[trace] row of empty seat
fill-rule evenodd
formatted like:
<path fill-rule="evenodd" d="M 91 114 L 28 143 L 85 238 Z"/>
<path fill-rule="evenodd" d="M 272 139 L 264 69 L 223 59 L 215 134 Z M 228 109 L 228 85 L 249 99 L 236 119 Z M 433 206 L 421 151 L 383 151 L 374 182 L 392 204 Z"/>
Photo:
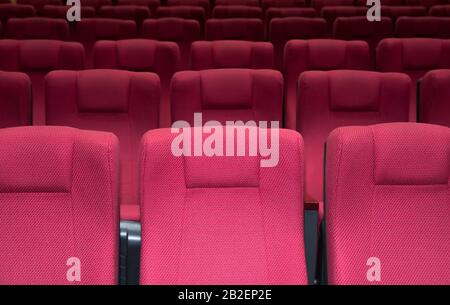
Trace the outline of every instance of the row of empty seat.
<path fill-rule="evenodd" d="M 272 168 L 259 168 L 260 157 L 175 157 L 171 151 L 172 142 L 176 136 L 168 129 L 159 129 L 145 133 L 141 146 L 140 206 L 142 213 L 142 251 L 140 257 L 140 284 L 307 284 L 304 233 L 303 207 L 305 155 L 302 135 L 290 130 L 279 130 L 279 165 Z M 450 252 L 448 210 L 450 179 L 450 129 L 442 126 L 410 123 L 393 123 L 362 127 L 345 127 L 334 130 L 327 141 L 326 168 L 326 212 L 324 252 L 329 284 L 450 284 L 449 259 L 444 253 Z M 0 284 L 118 284 L 118 223 L 120 155 L 118 138 L 110 133 L 80 130 L 63 127 L 19 127 L 0 129 L 0 199 L 5 204 L 0 205 L 2 235 L 0 246 L 3 262 L 0 266 Z M 71 282 L 67 276 L 69 258 L 80 259 L 80 281 Z M 381 277 L 375 282 L 367 276 L 372 257 L 381 261 Z M 239 127 L 229 130 L 221 130 L 228 137 L 243 131 Z"/>

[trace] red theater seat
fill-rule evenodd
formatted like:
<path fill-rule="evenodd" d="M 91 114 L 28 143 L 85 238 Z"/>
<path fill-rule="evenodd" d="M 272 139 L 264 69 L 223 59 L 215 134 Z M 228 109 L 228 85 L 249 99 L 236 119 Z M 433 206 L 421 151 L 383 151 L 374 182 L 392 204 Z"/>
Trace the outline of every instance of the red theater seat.
<path fill-rule="evenodd" d="M 429 12 L 429 16 L 430 15 L 438 17 L 450 17 L 450 5 L 438 5 L 430 8 Z"/>
<path fill-rule="evenodd" d="M 290 130 L 279 130 L 279 162 L 277 167 L 260 167 L 260 156 L 233 157 L 175 157 L 170 150 L 176 136 L 168 128 L 151 131 L 144 136 L 142 147 L 143 155 L 141 166 L 142 177 L 141 184 L 142 234 L 142 246 L 140 284 L 253 284 L 307 284 L 304 242 L 303 197 L 303 143 L 300 134 Z M 227 138 L 245 132 L 245 128 L 220 128 Z M 271 136 L 274 131 L 251 128 L 248 133 Z M 210 134 L 200 130 L 200 134 L 205 138 Z"/>
<path fill-rule="evenodd" d="M 188 6 L 174 6 L 172 7 L 159 7 L 156 11 L 156 18 L 169 17 L 174 17 L 186 19 L 192 19 L 197 20 L 202 27 L 202 29 L 206 18 L 205 11 L 202 7 Z"/>
<path fill-rule="evenodd" d="M 0 173 L 1 220 L 0 230 L 9 234 L 2 234 L 0 245 L 2 257 L 0 284 L 16 285 L 20 284 L 35 285 L 53 284 L 54 285 L 92 284 L 112 285 L 118 282 L 118 184 L 118 149 L 119 145 L 116 137 L 110 133 L 85 131 L 62 127 L 41 127 L 21 127 L 0 129 L 0 162 L 2 166 Z M 72 281 L 70 269 L 78 266 L 80 270 L 80 281 Z"/>
<path fill-rule="evenodd" d="M 419 104 L 418 121 L 426 123 L 443 125 L 449 127 L 450 127 L 450 112 L 448 111 L 450 108 L 450 70 L 436 70 L 427 73 L 424 77 L 420 79 L 420 90 L 418 90 Z"/>
<path fill-rule="evenodd" d="M 168 6 L 196 6 L 201 7 L 204 9 L 206 16 L 209 16 L 211 10 L 211 6 L 209 0 L 168 0 L 167 3 Z"/>
<path fill-rule="evenodd" d="M 174 73 L 179 70 L 180 64 L 180 54 L 178 46 L 172 42 L 165 42 L 141 39 L 130 39 L 132 40 L 112 41 L 98 41 L 94 48 L 94 67 L 97 69 L 119 69 L 124 70 L 153 72 L 157 74 L 161 80 L 162 96 L 160 110 L 160 127 L 168 127 L 170 123 L 169 87 L 170 81 Z"/>
<path fill-rule="evenodd" d="M 396 20 L 400 17 L 407 16 L 415 17 L 413 16 L 423 16 L 427 15 L 427 10 L 425 7 L 421 6 L 387 6 L 383 5 L 381 8 L 381 15 L 385 17 L 390 17 L 395 24 Z"/>
<path fill-rule="evenodd" d="M 66 20 L 38 17 L 32 17 L 23 19 L 15 18 L 9 19 L 6 26 L 6 37 L 13 39 L 41 39 L 66 40 L 70 38 L 69 26 Z"/>
<path fill-rule="evenodd" d="M 425 17 L 402 17 L 397 20 L 396 25 L 396 37 L 418 37 L 441 38 L 450 38 L 450 17 L 437 17 L 427 16 Z"/>
<path fill-rule="evenodd" d="M 277 8 L 284 7 L 305 7 L 306 5 L 306 1 L 304 0 L 261 0 L 261 7 L 265 10 L 266 10 L 273 7 Z"/>
<path fill-rule="evenodd" d="M 216 6 L 229 5 L 238 5 L 255 6 L 259 6 L 259 1 L 257 0 L 216 0 L 215 3 Z"/>
<path fill-rule="evenodd" d="M 32 124 L 32 116 L 31 112 L 32 104 L 31 81 L 27 75 L 23 73 L 13 72 L 0 72 L 0 128 L 30 125 Z"/>
<path fill-rule="evenodd" d="M 176 42 L 180 48 L 181 58 L 181 69 L 187 69 L 189 65 L 189 55 L 192 41 L 202 40 L 202 36 L 201 27 L 198 21 L 178 18 L 172 18 L 168 17 L 165 18 L 146 20 L 143 25 L 142 32 L 142 37 L 145 38 L 163 41 L 169 41 Z"/>
<path fill-rule="evenodd" d="M 326 19 L 331 29 L 336 18 L 341 17 L 365 16 L 367 15 L 367 8 L 365 7 L 353 6 L 326 6 L 321 9 L 320 14 L 324 19 Z"/>
<path fill-rule="evenodd" d="M 296 108 L 297 100 L 297 82 L 301 73 L 310 70 L 320 70 L 324 71 L 333 70 L 371 70 L 373 67 L 368 46 L 366 42 L 360 41 L 346 41 L 326 39 L 314 39 L 312 40 L 292 40 L 287 43 L 284 50 L 284 59 L 283 70 L 286 83 L 285 123 L 285 128 L 296 129 L 296 120 L 297 112 Z"/>
<path fill-rule="evenodd" d="M 260 41 L 264 40 L 264 23 L 259 19 L 233 18 L 229 19 L 211 19 L 206 22 L 206 26 L 205 33 L 206 40 L 239 40 L 256 41 Z"/>
<path fill-rule="evenodd" d="M 397 123 L 362 127 L 345 127 L 335 130 L 328 139 L 326 165 L 326 244 L 328 279 L 328 284 L 355 285 L 450 285 L 450 259 L 446 253 L 450 253 L 450 219 L 448 215 L 450 168 L 450 129 L 442 126 L 408 123 Z M 376 277 L 376 273 L 381 274 L 378 282 Z"/>
<path fill-rule="evenodd" d="M 231 5 L 227 5 L 223 6 L 215 6 L 211 17 L 218 19 L 227 18 L 258 18 L 263 19 L 263 11 L 261 8 L 252 6 L 238 5 L 233 6 Z"/>
<path fill-rule="evenodd" d="M 132 220 L 139 220 L 138 195 L 137 183 L 138 179 L 138 147 L 142 136 L 146 131 L 159 127 L 160 82 L 158 76 L 152 73 L 134 72 L 114 70 L 101 70 L 69 71 L 57 71 L 49 73 L 46 78 L 46 124 L 76 127 L 85 129 L 106 131 L 114 133 L 120 139 L 121 159 L 121 219 Z"/>
<path fill-rule="evenodd" d="M 233 41 L 199 41 L 192 44 L 191 57 L 191 66 L 192 70 L 218 69 L 227 68 L 269 69 L 273 69 L 274 63 L 274 52 L 272 44 L 265 42 Z"/>
<path fill-rule="evenodd" d="M 45 5 L 42 10 L 42 16 L 50 18 L 67 19 L 67 12 L 70 7 L 71 9 L 71 6 L 58 5 Z M 91 18 L 95 17 L 95 9 L 91 7 L 87 7 L 83 6 L 80 8 L 81 18 Z"/>
<path fill-rule="evenodd" d="M 266 10 L 265 17 L 265 21 L 268 26 L 273 18 L 295 17 L 314 17 L 318 16 L 314 8 L 304 7 L 289 7 L 287 8 L 270 8 Z"/>
<path fill-rule="evenodd" d="M 277 121 L 281 122 L 282 116 L 283 90 L 283 78 L 280 72 L 273 70 L 229 69 L 216 69 L 218 70 L 184 71 L 176 73 L 172 80 L 170 97 L 172 122 L 183 120 L 194 126 L 194 113 L 202 112 L 204 123 L 211 120 L 218 121 L 223 124 L 228 120 L 234 121 L 241 120 L 245 122 L 252 120 L 257 122 L 262 121 Z"/>
<path fill-rule="evenodd" d="M 35 8 L 38 13 L 40 13 L 45 5 L 63 5 L 63 0 L 15 0 L 16 4 L 23 5 L 31 5 Z"/>
<path fill-rule="evenodd" d="M 306 194 L 317 202 L 323 201 L 323 168 L 324 144 L 330 132 L 337 127 L 355 125 L 367 125 L 388 122 L 406 122 L 408 118 L 411 80 L 405 75 L 398 73 L 383 73 L 367 71 L 344 70 L 336 71 L 307 71 L 300 75 L 298 82 L 297 117 L 297 129 L 303 136 L 305 140 L 306 172 Z"/>
<path fill-rule="evenodd" d="M 44 77 L 48 71 L 64 69 L 71 70 L 79 70 L 84 68 L 84 59 L 85 53 L 82 45 L 74 42 L 64 42 L 52 40 L 0 40 L 0 70 L 9 71 L 19 71 L 27 73 L 32 81 L 33 89 L 33 121 L 35 125 L 43 125 L 45 120 L 44 85 Z"/>
<path fill-rule="evenodd" d="M 82 8 L 83 7 L 91 7 L 95 9 L 97 11 L 101 8 L 99 7 L 105 6 L 112 5 L 112 0 L 80 0 Z"/>
<path fill-rule="evenodd" d="M 152 13 L 156 11 L 157 8 L 161 5 L 160 0 L 118 0 L 117 3 L 117 5 L 131 5 L 144 6 L 149 7 Z"/>
<path fill-rule="evenodd" d="M 144 6 L 128 5 L 121 5 L 119 6 L 102 6 L 99 11 L 99 16 L 105 18 L 118 19 L 131 20 L 135 21 L 139 28 L 141 27 L 143 20 L 150 18 L 150 9 Z"/>
<path fill-rule="evenodd" d="M 381 8 L 383 9 L 383 7 L 398 6 L 403 6 L 405 1 L 406 0 L 382 0 L 382 4 Z M 367 6 L 367 0 L 356 0 L 356 2 L 355 4 L 359 6 Z M 324 1 L 328 1 L 326 0 L 321 0 Z M 417 5 L 419 4 L 415 4 L 415 6 Z"/>
<path fill-rule="evenodd" d="M 323 7 L 328 6 L 353 6 L 354 4 L 354 0 L 311 0 L 311 7 L 315 8 L 317 12 L 320 12 Z"/>
<path fill-rule="evenodd" d="M 31 5 L 27 5 L 7 4 L 0 4 L 0 22 L 6 24 L 7 20 L 11 18 L 22 18 L 33 17 L 36 15 L 36 11 L 34 7 Z"/>
<path fill-rule="evenodd" d="M 428 8 L 429 8 L 433 6 L 438 5 L 448 4 L 448 0 L 403 0 L 405 1 L 404 5 L 413 6 L 424 6 Z"/>
<path fill-rule="evenodd" d="M 411 77 L 413 84 L 411 89 L 410 112 L 410 121 L 416 121 L 416 85 L 418 80 L 428 71 L 436 69 L 450 69 L 450 40 L 446 40 L 426 38 L 415 38 L 393 39 L 386 39 L 381 41 L 377 49 L 377 67 L 379 71 L 388 72 L 402 72 L 407 74 Z"/>

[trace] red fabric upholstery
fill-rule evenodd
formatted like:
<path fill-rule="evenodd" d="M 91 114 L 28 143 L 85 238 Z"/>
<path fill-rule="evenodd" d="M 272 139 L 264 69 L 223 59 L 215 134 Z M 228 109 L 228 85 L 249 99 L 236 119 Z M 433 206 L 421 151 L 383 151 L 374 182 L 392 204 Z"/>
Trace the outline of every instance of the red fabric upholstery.
<path fill-rule="evenodd" d="M 274 64 L 274 53 L 272 44 L 265 42 L 233 41 L 214 41 L 210 42 L 206 41 L 200 41 L 192 43 L 191 60 L 191 70 L 198 70 L 210 69 L 233 68 L 266 69 L 272 69 Z"/>
<path fill-rule="evenodd" d="M 404 0 L 383 0 L 381 8 L 383 9 L 383 7 L 398 6 L 403 6 L 404 4 Z M 367 6 L 367 0 L 356 0 L 356 5 L 361 6 Z"/>
<path fill-rule="evenodd" d="M 112 0 L 80 0 L 82 8 L 83 7 L 93 7 L 97 12 L 100 8 L 101 7 L 107 5 L 112 5 Z"/>
<path fill-rule="evenodd" d="M 32 104 L 31 81 L 26 74 L 14 72 L 0 72 L 0 128 L 30 125 L 32 124 L 32 116 L 31 112 Z"/>
<path fill-rule="evenodd" d="M 122 5 L 118 6 L 102 6 L 99 11 L 99 15 L 102 17 L 114 19 L 118 19 L 131 20 L 135 21 L 138 26 L 141 26 L 144 20 L 150 18 L 150 9 L 144 6 L 128 5 Z"/>
<path fill-rule="evenodd" d="M 437 5 L 448 4 L 448 0 L 403 0 L 406 2 L 403 4 L 410 6 L 424 6 L 428 8 Z"/>
<path fill-rule="evenodd" d="M 319 201 L 323 201 L 323 166 L 324 144 L 329 133 L 334 129 L 341 126 L 358 125 L 367 125 L 388 122 L 406 122 L 408 118 L 411 80 L 405 75 L 397 73 L 383 73 L 366 71 L 344 70 L 336 71 L 308 71 L 300 75 L 298 82 L 297 123 L 297 129 L 303 136 L 305 140 L 306 172 L 306 191 L 308 195 Z"/>
<path fill-rule="evenodd" d="M 290 7 L 286 8 L 270 8 L 266 10 L 265 17 L 266 24 L 269 25 L 271 20 L 274 18 L 293 17 L 314 17 L 318 16 L 314 8 L 298 7 L 300 8 L 294 7 Z"/>
<path fill-rule="evenodd" d="M 157 74 L 161 80 L 162 96 L 160 110 L 160 121 L 161 127 L 168 127 L 170 123 L 170 106 L 168 97 L 169 93 L 169 85 L 173 74 L 179 69 L 180 63 L 180 54 L 178 46 L 172 42 L 164 42 L 140 39 L 132 39 L 114 42 L 115 41 L 98 41 L 94 48 L 94 67 L 97 69 L 120 69 L 125 70 L 153 72 Z"/>
<path fill-rule="evenodd" d="M 142 229 L 141 284 L 307 284 L 303 231 L 303 144 L 301 136 L 293 130 L 279 130 L 280 161 L 275 168 L 260 167 L 259 157 L 175 157 L 171 151 L 171 144 L 176 135 L 171 133 L 170 129 L 159 129 L 148 133 L 143 137 L 141 167 L 142 172 L 141 189 Z M 232 137 L 222 128 L 225 137 Z"/>
<path fill-rule="evenodd" d="M 69 40 L 69 27 L 67 21 L 58 19 L 47 18 L 37 17 L 31 17 L 29 18 L 13 18 L 9 19 L 7 23 L 6 28 L 7 37 L 13 39 L 42 39 L 65 40 Z"/>
<path fill-rule="evenodd" d="M 206 22 L 206 28 L 205 32 L 206 40 L 239 40 L 256 41 L 260 41 L 264 40 L 264 25 L 261 19 L 232 18 L 228 19 L 211 19 Z"/>
<path fill-rule="evenodd" d="M 261 0 L 261 6 L 264 10 L 268 9 L 272 7 L 305 7 L 306 5 L 306 1 L 304 0 Z"/>
<path fill-rule="evenodd" d="M 50 40 L 6 40 L 0 40 L 0 70 L 9 71 L 19 71 L 27 73 L 32 81 L 33 93 L 33 119 L 34 125 L 39 125 L 43 124 L 45 120 L 44 85 L 44 77 L 47 72 L 60 69 L 79 70 L 84 68 L 84 49 L 81 44 L 73 42 L 65 42 Z"/>
<path fill-rule="evenodd" d="M 204 123 L 211 120 L 215 120 L 225 124 L 228 119 L 234 121 L 241 120 L 245 122 L 250 120 L 257 121 L 277 121 L 281 122 L 282 116 L 283 90 L 283 78 L 280 72 L 273 70 L 227 69 L 216 69 L 218 70 L 186 71 L 176 73 L 172 79 L 170 97 L 172 122 L 183 120 L 194 126 L 194 112 L 202 112 Z"/>
<path fill-rule="evenodd" d="M 450 243 L 448 237 L 450 233 L 450 220 L 448 216 L 449 191 L 450 187 L 450 129 L 441 126 L 409 123 L 397 123 L 362 127 L 345 127 L 335 130 L 330 136 L 327 143 L 326 194 L 326 223 L 328 267 L 328 283 L 333 284 L 385 284 L 427 284 L 446 285 L 450 284 L 450 269 L 445 267 L 449 264 Z M 370 257 L 378 258 L 380 262 L 381 282 L 371 282 L 366 278 L 370 268 L 366 263 Z"/>
<path fill-rule="evenodd" d="M 36 11 L 34 7 L 31 5 L 25 5 L 5 4 L 1 4 L 0 7 L 0 22 L 6 24 L 7 20 L 11 18 L 22 18 L 33 17 L 36 15 Z"/>
<path fill-rule="evenodd" d="M 67 19 L 67 13 L 68 9 L 72 6 L 56 5 L 45 5 L 42 10 L 42 15 L 45 17 L 52 18 Z M 80 9 L 81 14 L 81 18 L 93 18 L 95 15 L 95 10 L 93 7 L 83 6 Z"/>
<path fill-rule="evenodd" d="M 215 5 L 212 16 L 214 18 L 220 19 L 223 18 L 258 18 L 263 19 L 263 10 L 259 7 L 240 5 L 236 5 L 232 6 L 232 5 L 219 6 Z"/>
<path fill-rule="evenodd" d="M 117 5 L 131 5 L 146 6 L 150 8 L 151 12 L 155 12 L 156 10 L 161 4 L 160 0 L 118 0 L 117 3 Z"/>
<path fill-rule="evenodd" d="M 365 16 L 367 15 L 367 7 L 353 6 L 326 6 L 321 9 L 320 13 L 321 17 L 322 17 L 327 20 L 328 24 L 331 29 L 336 18 L 341 17 Z"/>
<path fill-rule="evenodd" d="M 442 38 L 450 38 L 450 17 L 437 17 L 427 16 L 425 17 L 402 17 L 397 20 L 396 25 L 396 37 L 419 37 Z"/>
<path fill-rule="evenodd" d="M 45 127 L 41 126 L 0 129 L 0 162 L 2 166 L 0 173 L 0 213 L 2 217 L 0 224 L 0 231 L 9 233 L 2 235 L 0 246 L 3 261 L 0 265 L 0 284 L 109 284 L 117 284 L 118 278 L 118 172 L 118 142 L 116 137 L 109 133 L 85 131 L 62 127 Z M 66 277 L 70 267 L 66 262 L 73 256 L 81 261 L 81 282 L 69 282 Z"/>
<path fill-rule="evenodd" d="M 211 9 L 210 5 L 209 0 L 168 0 L 167 3 L 168 6 L 198 6 L 203 8 L 205 12 L 206 15 L 209 16 Z"/>
<path fill-rule="evenodd" d="M 45 5 L 61 5 L 63 4 L 62 0 L 16 0 L 16 4 L 25 5 L 31 5 L 35 8 L 38 13 L 40 13 L 42 9 Z"/>
<path fill-rule="evenodd" d="M 427 73 L 420 81 L 419 113 L 419 118 L 420 122 L 434 124 L 438 124 L 450 127 L 450 114 L 448 110 L 450 107 L 450 70 L 435 70 Z"/>
<path fill-rule="evenodd" d="M 382 6 L 381 9 L 381 15 L 386 17 L 390 17 L 394 23 L 395 23 L 398 18 L 404 16 L 424 16 L 428 13 L 427 12 L 426 8 L 421 6 Z"/>
<path fill-rule="evenodd" d="M 418 80 L 428 71 L 436 69 L 446 69 L 450 68 L 450 40 L 446 40 L 426 38 L 415 38 L 393 39 L 386 39 L 381 41 L 377 49 L 377 69 L 384 72 L 402 72 L 407 74 L 411 77 L 413 85 L 411 89 L 410 112 L 410 121 L 416 121 L 416 85 Z"/>
<path fill-rule="evenodd" d="M 326 39 L 315 39 L 311 40 L 291 40 L 286 44 L 284 52 L 284 63 L 283 70 L 286 83 L 285 128 L 296 129 L 297 103 L 297 82 L 301 73 L 310 70 L 341 70 L 345 69 L 350 70 L 371 70 L 372 66 L 370 56 L 369 48 L 366 42 L 360 41 L 345 41 Z"/>
<path fill-rule="evenodd" d="M 259 1 L 257 0 L 216 0 L 215 2 L 215 6 L 228 5 L 238 5 L 255 6 L 259 6 Z"/>
<path fill-rule="evenodd" d="M 138 204 L 137 194 L 139 143 L 143 134 L 147 131 L 159 127 L 160 84 L 158 76 L 152 73 L 143 73 L 114 70 L 101 70 L 69 71 L 57 71 L 49 73 L 46 78 L 46 125 L 57 125 L 68 126 L 92 130 L 108 131 L 113 133 L 120 139 L 121 159 L 121 205 L 122 219 L 135 220 L 127 212 L 125 207 Z"/>
<path fill-rule="evenodd" d="M 201 26 L 204 24 L 206 18 L 205 11 L 202 7 L 190 6 L 174 6 L 172 7 L 159 7 L 156 11 L 156 18 L 169 17 L 176 17 L 186 19 L 194 19 L 199 22 Z"/>
<path fill-rule="evenodd" d="M 354 4 L 354 0 L 311 0 L 311 7 L 312 7 L 316 9 L 316 11 L 320 12 L 323 7 L 328 6 L 353 6 Z"/>
<path fill-rule="evenodd" d="M 450 17 L 450 5 L 437 5 L 432 7 L 431 7 L 429 11 L 429 15 L 440 17 Z"/>
<path fill-rule="evenodd" d="M 182 19 L 180 18 L 166 17 L 168 18 L 161 18 L 157 19 L 145 20 L 142 29 L 142 37 L 145 38 L 163 41 L 169 41 L 176 42 L 180 50 L 181 58 L 181 69 L 187 69 L 189 65 L 189 56 L 192 42 L 198 40 L 202 40 L 202 33 L 200 24 L 195 20 Z"/>

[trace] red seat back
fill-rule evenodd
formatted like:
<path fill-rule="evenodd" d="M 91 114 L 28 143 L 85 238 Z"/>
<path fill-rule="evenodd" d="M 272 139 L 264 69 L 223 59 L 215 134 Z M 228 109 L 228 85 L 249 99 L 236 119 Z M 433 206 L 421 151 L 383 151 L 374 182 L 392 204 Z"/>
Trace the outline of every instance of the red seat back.
<path fill-rule="evenodd" d="M 14 72 L 0 72 L 0 128 L 30 125 L 32 124 L 32 104 L 31 81 L 29 77 L 26 74 Z"/>

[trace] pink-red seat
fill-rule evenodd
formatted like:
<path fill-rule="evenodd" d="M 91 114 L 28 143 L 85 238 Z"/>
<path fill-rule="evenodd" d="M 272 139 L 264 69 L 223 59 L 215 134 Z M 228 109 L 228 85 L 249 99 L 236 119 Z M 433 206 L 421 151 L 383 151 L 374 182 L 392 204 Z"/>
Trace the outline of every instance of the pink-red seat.
<path fill-rule="evenodd" d="M 450 127 L 450 112 L 448 111 L 450 108 L 450 70 L 435 70 L 427 73 L 424 77 L 420 79 L 420 90 L 418 90 L 419 105 L 418 120 L 425 123 L 444 125 L 445 126 Z"/>
<path fill-rule="evenodd" d="M 68 24 L 66 20 L 38 17 L 32 17 L 28 18 L 13 18 L 9 19 L 6 25 L 6 37 L 13 39 L 47 39 L 60 40 L 64 41 L 69 39 L 70 35 Z"/>
<path fill-rule="evenodd" d="M 215 6 L 230 5 L 238 5 L 255 6 L 259 6 L 259 1 L 257 0 L 216 0 L 215 2 Z"/>
<path fill-rule="evenodd" d="M 439 17 L 450 17 L 450 5 L 435 5 L 437 6 L 432 6 L 429 11 L 429 15 Z"/>
<path fill-rule="evenodd" d="M 42 16 L 50 18 L 67 19 L 67 12 L 71 7 L 72 6 L 58 5 L 45 5 L 42 10 Z M 93 7 L 86 6 L 81 6 L 80 10 L 81 18 L 94 18 L 96 13 L 95 10 Z"/>
<path fill-rule="evenodd" d="M 63 4 L 62 0 L 15 0 L 16 4 L 23 5 L 31 5 L 35 8 L 37 13 L 40 13 L 45 5 L 61 5 Z"/>
<path fill-rule="evenodd" d="M 118 172 L 118 142 L 116 137 L 110 133 L 86 131 L 63 127 L 52 127 L 38 126 L 0 129 L 0 162 L 2 166 L 0 173 L 0 212 L 2 219 L 0 223 L 0 231 L 9 233 L 2 235 L 0 245 L 2 260 L 0 267 L 0 284 L 19 285 L 57 285 L 91 284 L 113 285 L 118 283 L 118 226 Z M 80 274 L 80 281 L 72 281 L 71 275 Z M 79 272 L 70 272 L 78 267 Z"/>
<path fill-rule="evenodd" d="M 334 21 L 339 17 L 366 16 L 367 12 L 367 7 L 355 6 L 324 6 L 320 11 L 320 16 L 327 20 L 328 23 L 330 28 L 332 28 Z"/>
<path fill-rule="evenodd" d="M 327 36 L 328 32 L 328 28 L 326 20 L 322 18 L 289 17 L 285 18 L 273 18 L 270 23 L 269 28 L 269 40 L 274 44 L 275 52 L 275 62 L 278 69 L 282 69 L 284 47 L 287 42 L 293 39 L 306 39 L 323 38 Z"/>
<path fill-rule="evenodd" d="M 0 128 L 30 125 L 32 124 L 32 105 L 31 82 L 30 78 L 25 73 L 11 72 L 0 72 Z"/>
<path fill-rule="evenodd" d="M 256 41 L 260 41 L 264 40 L 264 22 L 260 19 L 232 18 L 228 19 L 210 19 L 206 22 L 206 26 L 205 33 L 206 40 L 239 40 Z"/>
<path fill-rule="evenodd" d="M 121 5 L 119 6 L 102 6 L 99 11 L 99 16 L 105 18 L 118 19 L 131 20 L 135 21 L 138 26 L 141 26 L 144 20 L 150 18 L 150 10 L 147 6 L 125 5 Z"/>
<path fill-rule="evenodd" d="M 311 7 L 315 8 L 317 12 L 320 12 L 323 7 L 328 6 L 353 6 L 354 4 L 354 0 L 311 0 Z"/>
<path fill-rule="evenodd" d="M 80 0 L 82 8 L 83 7 L 91 7 L 95 9 L 97 11 L 101 8 L 99 7 L 105 6 L 112 5 L 112 0 Z"/>
<path fill-rule="evenodd" d="M 176 42 L 180 50 L 181 58 L 181 69 L 187 69 L 189 65 L 189 56 L 192 42 L 202 39 L 202 32 L 200 24 L 195 20 L 167 17 L 168 18 L 150 19 L 144 21 L 142 29 L 142 37 L 145 38 L 163 41 L 169 41 Z"/>
<path fill-rule="evenodd" d="M 386 17 L 390 17 L 392 20 L 394 24 L 399 17 L 408 16 L 414 17 L 415 16 L 424 16 L 427 14 L 427 10 L 425 7 L 421 6 L 390 6 L 382 5 L 381 8 L 381 15 Z"/>
<path fill-rule="evenodd" d="M 297 112 L 296 108 L 297 102 L 297 82 L 300 75 L 304 72 L 310 70 L 321 70 L 325 71 L 332 70 L 371 70 L 373 67 L 368 46 L 366 42 L 362 41 L 348 41 L 325 39 L 314 39 L 310 40 L 292 40 L 287 43 L 284 50 L 284 59 L 283 70 L 286 83 L 285 123 L 285 128 L 296 129 L 296 122 Z"/>
<path fill-rule="evenodd" d="M 267 42 L 233 41 L 200 41 L 192 43 L 191 58 L 191 70 L 197 70 L 231 68 L 265 69 L 273 69 L 274 65 L 274 56 L 273 45 Z"/>
<path fill-rule="evenodd" d="M 168 97 L 170 81 L 174 73 L 179 70 L 180 64 L 180 54 L 178 46 L 175 43 L 141 39 L 130 39 L 132 40 L 112 41 L 99 41 L 94 47 L 94 68 L 99 69 L 119 69 L 124 70 L 153 72 L 157 74 L 161 80 L 162 96 L 160 110 L 160 127 L 168 127 L 170 123 L 170 106 Z"/>
<path fill-rule="evenodd" d="M 268 27 L 269 24 L 270 26 L 270 22 L 273 18 L 296 17 L 316 17 L 317 13 L 314 8 L 304 7 L 288 7 L 286 8 L 270 8 L 266 10 L 265 15 L 265 21 Z"/>
<path fill-rule="evenodd" d="M 244 122 L 251 120 L 256 121 L 278 121 L 281 125 L 283 96 L 283 78 L 280 72 L 273 70 L 229 69 L 216 69 L 218 70 L 184 71 L 176 73 L 172 79 L 170 97 L 172 123 L 182 120 L 194 125 L 194 113 L 202 113 L 203 123 L 214 120 L 224 124 L 230 120 L 234 122 L 240 120 Z"/>
<path fill-rule="evenodd" d="M 160 0 L 118 0 L 117 3 L 117 5 L 133 5 L 144 6 L 149 7 L 152 13 L 156 11 L 156 10 L 161 4 Z"/>
<path fill-rule="evenodd" d="M 32 82 L 33 90 L 33 121 L 34 125 L 41 125 L 45 122 L 44 83 L 44 77 L 49 71 L 62 69 L 75 70 L 79 70 L 84 68 L 84 59 L 85 55 L 83 45 L 73 42 L 64 42 L 52 40 L 6 40 L 0 40 L 0 70 L 9 71 L 20 71 L 28 74 Z"/>
<path fill-rule="evenodd" d="M 139 146 L 140 140 L 144 133 L 159 126 L 160 82 L 158 76 L 153 73 L 98 69 L 100 70 L 70 71 L 55 71 L 48 74 L 46 78 L 46 125 L 68 126 L 90 130 L 108 131 L 113 133 L 120 139 L 121 165 L 120 195 L 121 201 L 121 219 L 130 220 L 139 220 L 138 195 L 138 168 Z"/>
<path fill-rule="evenodd" d="M 412 78 L 413 85 L 411 89 L 410 112 L 410 120 L 415 122 L 417 117 L 416 103 L 417 81 L 428 71 L 436 69 L 450 69 L 450 40 L 446 40 L 427 38 L 408 38 L 400 39 L 392 38 L 382 40 L 377 49 L 377 70 L 385 72 L 400 72 L 408 74 Z"/>
<path fill-rule="evenodd" d="M 265 10 L 266 10 L 273 7 L 305 7 L 306 5 L 306 1 L 304 0 L 261 0 L 261 7 Z"/>
<path fill-rule="evenodd" d="M 382 4 L 381 8 L 385 7 L 396 6 L 400 7 L 401 6 L 405 5 L 405 0 L 383 0 L 381 4 Z M 355 5 L 360 6 L 368 6 L 367 4 L 367 0 L 356 0 L 356 1 Z M 413 5 L 416 6 L 418 6 L 418 4 Z M 327 0 L 323 0 L 321 1 L 325 1 Z"/>
<path fill-rule="evenodd" d="M 408 118 L 411 80 L 408 76 L 398 73 L 383 73 L 367 71 L 347 70 L 338 70 L 334 71 L 308 71 L 301 74 L 298 80 L 297 119 L 297 131 L 301 133 L 305 140 L 306 172 L 306 194 L 317 202 L 323 201 L 323 166 L 324 144 L 330 132 L 337 127 L 353 125 L 366 125 L 389 122 L 406 122 Z"/>
<path fill-rule="evenodd" d="M 159 7 L 156 11 L 156 18 L 169 17 L 174 17 L 186 19 L 193 19 L 198 21 L 203 28 L 204 23 L 206 18 L 205 11 L 202 7 L 190 6 L 174 6 L 172 7 Z"/>
<path fill-rule="evenodd" d="M 211 6 L 209 0 L 167 0 L 167 5 L 170 6 L 197 6 L 203 8 L 205 12 L 206 16 L 209 16 L 211 11 Z"/>
<path fill-rule="evenodd" d="M 2 22 L 6 25 L 7 20 L 11 18 L 22 18 L 33 17 L 36 15 L 36 11 L 34 7 L 31 5 L 6 4 L 5 4 L 0 4 L 0 22 Z"/>
<path fill-rule="evenodd" d="M 445 254 L 450 253 L 450 219 L 448 215 L 450 170 L 450 129 L 442 126 L 411 123 L 396 123 L 362 127 L 344 127 L 333 131 L 327 142 L 326 173 L 326 251 L 328 259 L 328 284 L 385 285 L 446 285 L 450 284 L 450 257 Z M 377 282 L 377 275 L 381 276 Z"/>
<path fill-rule="evenodd" d="M 230 18 L 256 18 L 263 19 L 263 11 L 261 8 L 253 6 L 237 5 L 233 5 L 235 6 L 230 5 L 218 6 L 216 5 L 213 10 L 212 17 L 217 19 Z"/>
<path fill-rule="evenodd" d="M 232 157 L 201 157 L 174 156 L 170 150 L 177 135 L 166 129 L 149 131 L 143 138 L 141 166 L 142 178 L 141 183 L 142 237 L 140 284 L 211 284 L 307 284 L 304 238 L 303 204 L 303 142 L 300 134 L 290 130 L 279 130 L 279 161 L 276 167 L 260 167 L 260 156 Z M 226 138 L 244 133 L 246 128 L 219 128 Z M 251 128 L 248 132 L 267 139 L 264 134 L 271 138 L 273 131 Z M 199 129 L 200 134 L 204 139 L 211 134 Z"/>
<path fill-rule="evenodd" d="M 446 39 L 450 38 L 450 17 L 440 17 L 426 16 L 424 17 L 401 17 L 397 20 L 395 32 L 397 37 L 418 37 L 441 38 Z"/>
<path fill-rule="evenodd" d="M 442 5 L 450 3 L 447 1 L 449 0 L 404 0 L 404 5 L 411 6 L 423 6 L 427 8 L 429 8 L 436 5 Z"/>

